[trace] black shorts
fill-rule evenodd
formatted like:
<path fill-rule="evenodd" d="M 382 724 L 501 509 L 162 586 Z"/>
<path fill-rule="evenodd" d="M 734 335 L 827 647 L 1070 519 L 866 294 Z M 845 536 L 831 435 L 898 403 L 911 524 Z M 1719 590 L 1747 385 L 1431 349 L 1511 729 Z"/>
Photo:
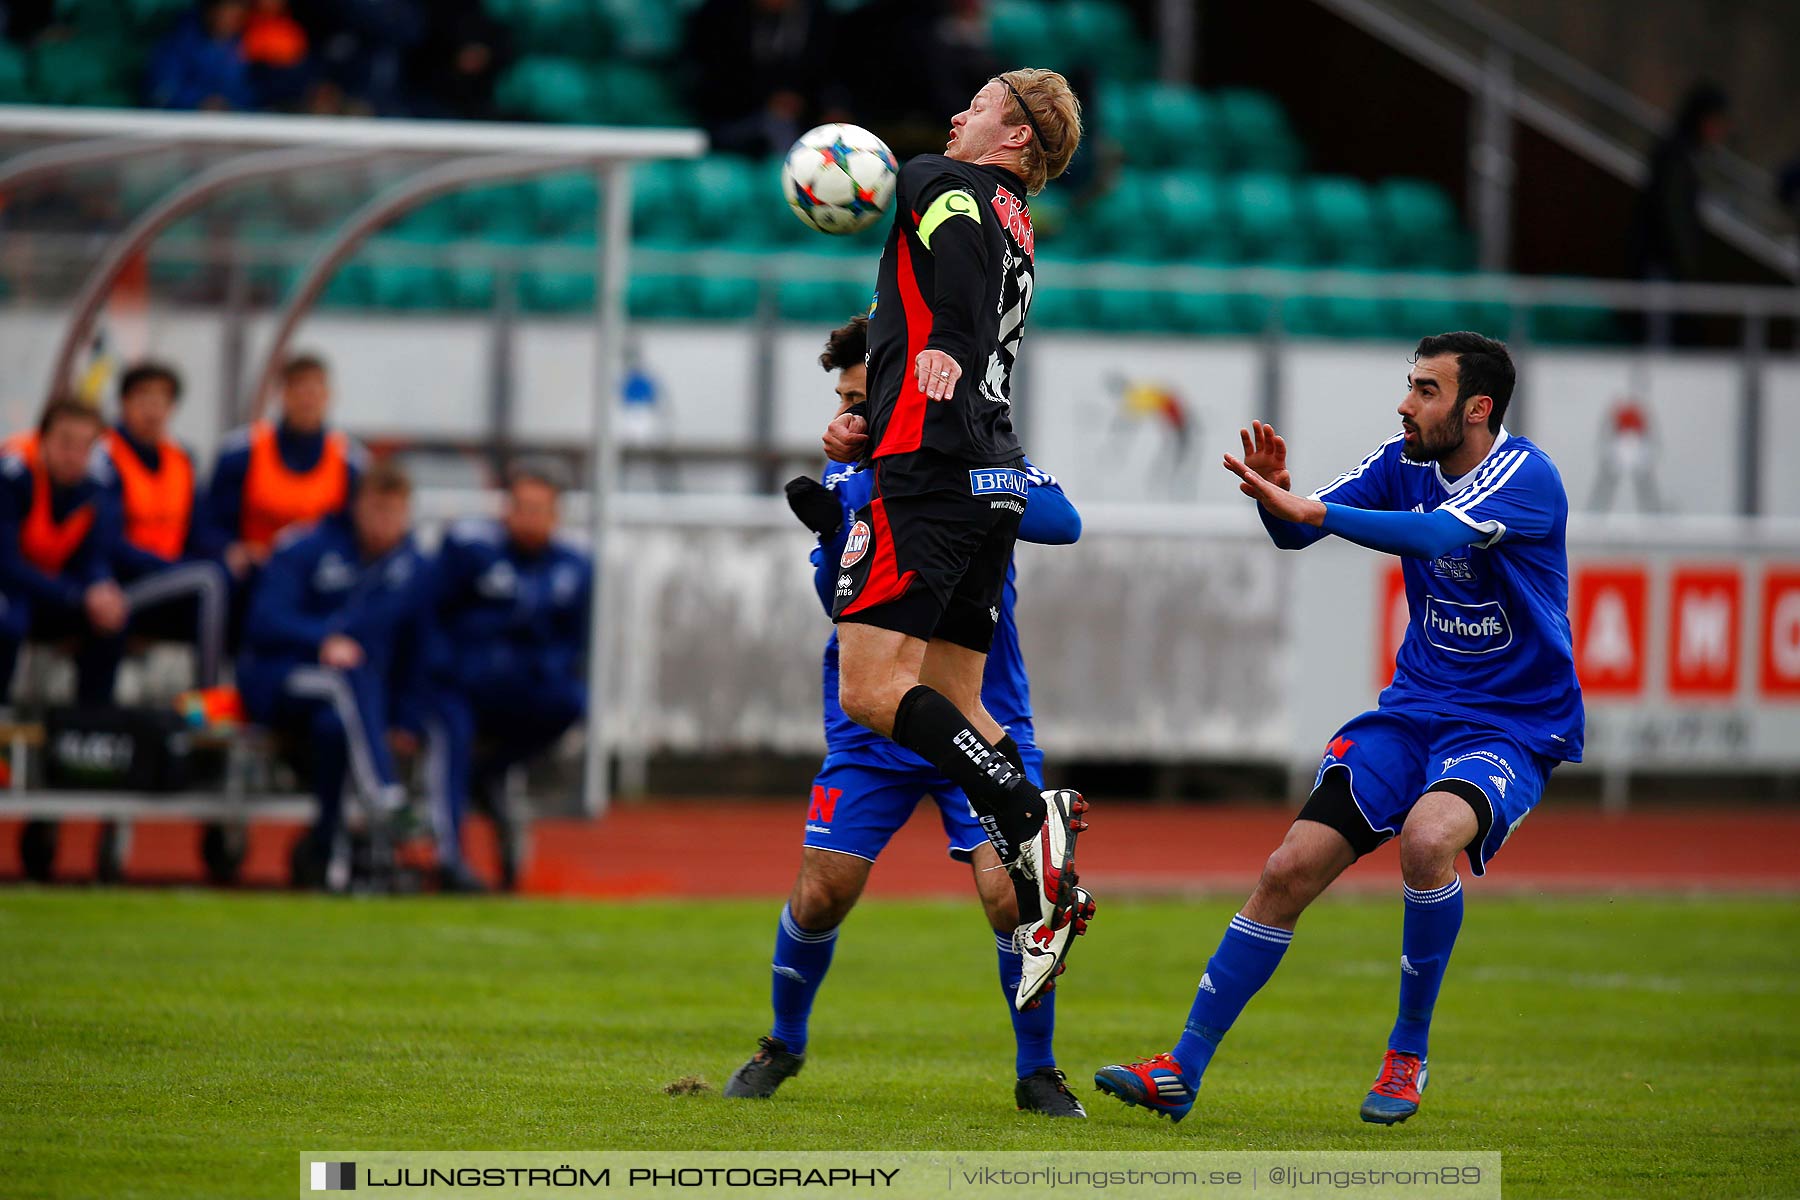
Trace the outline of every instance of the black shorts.
<path fill-rule="evenodd" d="M 834 609 L 835 621 L 873 625 L 925 640 L 939 638 L 984 654 L 991 645 L 1028 486 L 1022 458 L 994 466 L 974 466 L 928 450 L 876 460 L 872 502 L 858 511 L 840 560 Z"/>

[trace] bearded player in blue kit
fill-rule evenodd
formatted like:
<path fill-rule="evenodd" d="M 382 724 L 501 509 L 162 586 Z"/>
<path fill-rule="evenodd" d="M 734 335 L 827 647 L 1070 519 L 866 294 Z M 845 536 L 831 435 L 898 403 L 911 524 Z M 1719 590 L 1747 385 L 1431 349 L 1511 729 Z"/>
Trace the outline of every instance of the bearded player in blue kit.
<path fill-rule="evenodd" d="M 1552 768 L 1581 757 L 1584 717 L 1568 621 L 1567 500 L 1558 471 L 1543 451 L 1501 424 L 1516 381 L 1514 367 L 1503 343 L 1465 332 L 1426 337 L 1418 345 L 1399 412 L 1404 427 L 1356 467 L 1307 498 L 1290 493 L 1285 441 L 1263 422 L 1241 433 L 1245 458 L 1224 456 L 1278 548 L 1302 550 L 1328 534 L 1401 557 L 1410 617 L 1393 678 L 1374 710 L 1354 718 L 1331 738 L 1310 797 L 1205 968 L 1186 1027 L 1172 1051 L 1139 1062 L 1102 1068 L 1094 1078 L 1101 1091 L 1179 1121 L 1191 1110 L 1204 1072 L 1226 1031 L 1279 965 L 1301 913 L 1355 860 L 1398 835 L 1405 901 L 1398 1012 L 1380 1075 L 1360 1107 L 1363 1121 L 1386 1125 L 1415 1114 L 1427 1079 L 1427 1042 L 1432 1013 L 1462 919 L 1463 898 L 1455 859 L 1464 852 L 1477 876 L 1538 801 Z"/>
<path fill-rule="evenodd" d="M 1054 982 L 1022 1011 L 1012 1003 L 1022 977 L 1021 920 L 1013 884 L 963 791 L 930 763 L 848 718 L 839 703 L 839 644 L 835 632 L 826 645 L 823 663 L 823 699 L 827 755 L 811 790 L 799 876 L 780 918 L 772 967 L 773 1025 L 754 1056 L 732 1075 L 723 1094 L 733 1098 L 768 1098 L 805 1063 L 811 1007 L 830 965 L 839 929 L 860 896 L 877 856 L 927 796 L 937 803 L 952 858 L 970 863 L 982 905 L 995 932 L 1000 980 L 1015 1035 L 1015 1101 L 1018 1109 L 1055 1117 L 1086 1117 L 1054 1062 Z M 874 471 L 836 463 L 822 483 L 802 476 L 786 485 L 794 513 L 820 537 L 812 556 L 816 590 L 828 614 L 856 557 L 869 553 L 869 538 L 856 515 L 871 499 Z M 1016 743 L 1030 780 L 1041 783 L 1043 756 L 1035 745 L 1029 687 L 1013 614 L 1017 593 L 1009 560 L 982 683 L 982 703 Z M 1080 536 L 1081 518 L 1054 478 L 1027 463 L 1028 486 L 1018 537 L 1042 544 L 1069 544 Z M 819 364 L 835 374 L 840 413 L 865 398 L 868 318 L 858 317 L 831 333 Z M 1083 928 L 1094 907 L 1084 891 L 1076 887 L 1075 920 Z"/>

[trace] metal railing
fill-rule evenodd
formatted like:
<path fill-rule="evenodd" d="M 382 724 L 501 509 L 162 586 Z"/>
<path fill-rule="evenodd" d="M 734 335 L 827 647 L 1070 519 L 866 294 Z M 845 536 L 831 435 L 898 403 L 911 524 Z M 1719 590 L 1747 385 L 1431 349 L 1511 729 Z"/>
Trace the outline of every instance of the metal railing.
<path fill-rule="evenodd" d="M 1504 267 L 1510 241 L 1510 193 L 1514 177 L 1509 117 L 1524 123 L 1633 186 L 1646 180 L 1648 149 L 1667 129 L 1668 115 L 1577 60 L 1471 0 L 1316 0 L 1320 5 L 1466 90 L 1474 102 L 1469 153 L 1471 199 L 1484 267 Z M 1800 240 L 1774 202 L 1772 176 L 1757 166 L 1724 150 L 1708 155 L 1713 185 L 1702 198 L 1701 215 L 1710 230 L 1733 247 L 1781 275 L 1800 283 Z M 1557 87 L 1593 105 L 1605 121 L 1580 119 L 1548 94 Z M 1521 80 L 1522 68 L 1535 69 L 1542 81 Z"/>

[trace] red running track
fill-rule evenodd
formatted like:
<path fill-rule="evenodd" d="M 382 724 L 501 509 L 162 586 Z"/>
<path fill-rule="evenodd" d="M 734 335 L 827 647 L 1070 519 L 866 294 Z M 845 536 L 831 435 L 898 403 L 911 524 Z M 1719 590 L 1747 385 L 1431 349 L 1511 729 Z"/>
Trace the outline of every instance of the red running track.
<path fill-rule="evenodd" d="M 588 897 L 775 897 L 789 890 L 798 860 L 804 802 L 671 800 L 623 807 L 603 821 L 550 820 L 535 826 L 535 855 L 523 886 L 534 894 Z M 1800 892 L 1800 813 L 1782 809 L 1640 810 L 1616 818 L 1586 809 L 1552 809 L 1532 815 L 1496 860 L 1482 887 L 1519 891 L 1703 890 Z M 1291 818 L 1276 808 L 1221 808 L 1099 803 L 1090 815 L 1092 830 L 1080 840 L 1077 860 L 1084 882 L 1111 895 L 1247 890 Z M 969 891 L 968 868 L 945 858 L 943 835 L 931 806 L 924 805 L 889 846 L 869 886 L 873 896 L 961 896 Z M 126 864 L 128 880 L 158 883 L 201 882 L 197 827 L 180 821 L 138 824 Z M 243 878 L 248 886 L 281 886 L 296 826 L 264 823 L 253 827 Z M 90 821 L 66 824 L 56 860 L 60 879 L 90 879 L 98 828 Z M 1396 853 L 1386 846 L 1347 873 L 1344 887 L 1386 890 L 1398 884 Z M 0 821 L 0 880 L 20 879 L 17 821 Z M 495 860 L 489 828 L 476 819 L 468 832 L 470 859 L 491 879 Z"/>

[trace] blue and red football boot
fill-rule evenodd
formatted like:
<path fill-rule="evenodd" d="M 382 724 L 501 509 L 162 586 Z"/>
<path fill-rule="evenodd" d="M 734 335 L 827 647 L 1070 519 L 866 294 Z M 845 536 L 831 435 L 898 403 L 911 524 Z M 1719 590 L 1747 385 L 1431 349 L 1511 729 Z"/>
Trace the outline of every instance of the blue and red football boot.
<path fill-rule="evenodd" d="M 1426 1062 L 1416 1055 L 1388 1049 L 1380 1076 L 1363 1101 L 1360 1112 L 1363 1122 L 1391 1125 L 1402 1122 L 1418 1111 L 1422 1093 L 1427 1083 L 1428 1071 Z"/>
<path fill-rule="evenodd" d="M 1129 1064 L 1103 1067 L 1093 1077 L 1099 1091 L 1113 1096 L 1129 1106 L 1142 1106 L 1178 1124 L 1193 1107 L 1197 1092 L 1182 1081 L 1179 1065 L 1170 1053 L 1165 1053 Z"/>

